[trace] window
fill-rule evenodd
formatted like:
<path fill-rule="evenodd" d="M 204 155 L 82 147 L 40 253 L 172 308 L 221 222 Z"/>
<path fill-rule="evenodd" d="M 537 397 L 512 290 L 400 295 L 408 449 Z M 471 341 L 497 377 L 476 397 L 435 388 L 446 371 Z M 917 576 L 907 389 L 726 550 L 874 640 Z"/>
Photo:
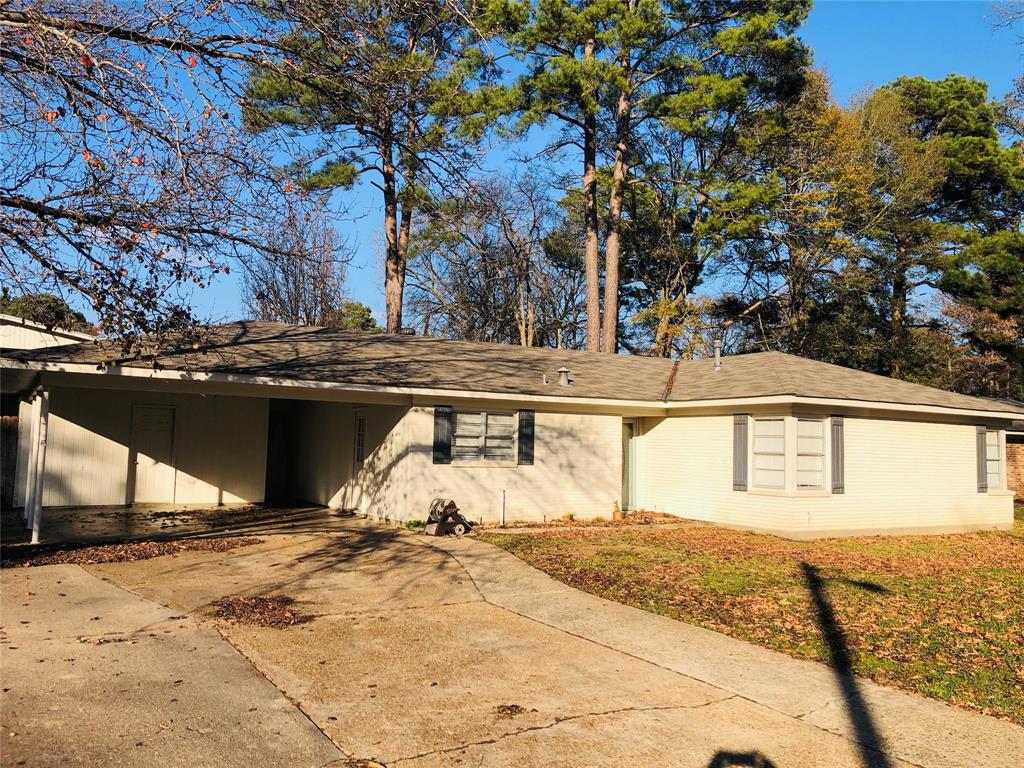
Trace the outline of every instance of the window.
<path fill-rule="evenodd" d="M 357 465 L 361 465 L 365 459 L 365 442 L 366 420 L 365 414 L 360 412 L 356 412 L 355 417 L 354 442 L 354 460 Z"/>
<path fill-rule="evenodd" d="M 515 458 L 514 446 L 515 436 L 515 415 L 510 413 L 467 412 L 455 412 L 454 417 L 454 425 L 452 447 L 452 460 L 456 462 L 465 461 L 475 461 L 512 462 Z"/>
<path fill-rule="evenodd" d="M 797 418 L 797 450 L 796 481 L 798 489 L 820 489 L 824 487 L 825 475 L 825 450 L 824 421 L 819 419 Z"/>
<path fill-rule="evenodd" d="M 762 488 L 785 489 L 785 466 L 786 462 L 785 449 L 785 421 L 782 417 L 773 419 L 754 419 L 753 452 L 753 486 Z"/>
<path fill-rule="evenodd" d="M 986 430 L 986 454 L 985 452 L 988 490 L 998 490 L 1003 488 L 1002 465 L 1002 448 L 999 430 Z"/>

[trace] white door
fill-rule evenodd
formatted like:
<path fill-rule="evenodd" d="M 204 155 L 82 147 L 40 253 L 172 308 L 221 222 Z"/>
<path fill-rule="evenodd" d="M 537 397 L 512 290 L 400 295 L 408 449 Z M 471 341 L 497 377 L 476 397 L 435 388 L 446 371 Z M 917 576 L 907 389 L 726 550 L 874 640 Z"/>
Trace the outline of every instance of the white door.
<path fill-rule="evenodd" d="M 170 407 L 138 405 L 134 407 L 132 414 L 132 457 L 134 468 L 133 501 L 137 503 L 165 503 L 174 501 L 174 472 L 173 459 L 174 437 L 174 409 Z"/>
<path fill-rule="evenodd" d="M 635 441 L 637 429 L 637 421 L 630 419 L 624 419 L 622 425 L 622 501 L 621 508 L 625 511 L 633 510 L 635 505 Z"/>

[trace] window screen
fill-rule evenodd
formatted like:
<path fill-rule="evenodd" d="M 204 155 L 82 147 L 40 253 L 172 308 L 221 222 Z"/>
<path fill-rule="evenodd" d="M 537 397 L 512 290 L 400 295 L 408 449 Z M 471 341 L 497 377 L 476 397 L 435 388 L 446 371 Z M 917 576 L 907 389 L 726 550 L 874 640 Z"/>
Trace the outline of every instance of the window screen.
<path fill-rule="evenodd" d="M 491 461 L 514 461 L 514 443 L 515 419 L 512 413 L 455 412 L 452 457 L 454 461 L 468 461 L 485 459 Z"/>
<path fill-rule="evenodd" d="M 785 489 L 785 420 L 779 419 L 754 419 L 753 456 L 753 483 L 755 487 L 779 489 Z"/>
<path fill-rule="evenodd" d="M 799 418 L 797 422 L 797 455 L 796 478 L 798 488 L 811 489 L 824 488 L 825 449 L 824 438 L 824 421 L 816 419 L 809 419 Z"/>
<path fill-rule="evenodd" d="M 995 430 L 988 430 L 986 433 L 986 454 L 987 486 L 989 490 L 1003 488 L 1002 475 L 1002 463 L 1001 446 L 999 436 L 999 432 Z"/>

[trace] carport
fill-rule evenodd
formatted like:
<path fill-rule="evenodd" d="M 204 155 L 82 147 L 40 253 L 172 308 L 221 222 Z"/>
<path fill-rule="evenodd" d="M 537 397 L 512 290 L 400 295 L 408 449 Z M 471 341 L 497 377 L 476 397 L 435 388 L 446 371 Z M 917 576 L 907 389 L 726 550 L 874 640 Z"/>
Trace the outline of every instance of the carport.
<path fill-rule="evenodd" d="M 273 520 L 289 508 L 301 515 L 316 507 L 355 511 L 365 501 L 367 489 L 361 473 L 366 459 L 407 409 L 401 402 L 382 404 L 378 395 L 322 390 L 309 391 L 272 382 L 258 384 L 190 376 L 160 376 L 158 372 L 132 371 L 134 375 L 94 374 L 64 371 L 4 370 L 3 388 L 21 397 L 14 502 L 34 543 L 59 537 L 92 538 L 100 532 L 118 530 L 125 537 L 157 533 L 177 517 L 208 517 L 213 513 L 252 512 L 253 505 L 262 505 Z M 8 510 L 5 528 L 18 521 Z M 47 513 L 53 514 L 53 526 L 47 526 Z"/>

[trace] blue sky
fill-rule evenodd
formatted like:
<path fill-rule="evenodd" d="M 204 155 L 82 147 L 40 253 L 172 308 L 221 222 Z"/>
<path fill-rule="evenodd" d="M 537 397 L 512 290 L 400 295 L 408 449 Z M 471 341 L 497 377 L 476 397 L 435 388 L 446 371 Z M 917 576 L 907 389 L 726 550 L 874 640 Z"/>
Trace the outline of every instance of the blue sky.
<path fill-rule="evenodd" d="M 836 97 L 842 101 L 904 75 L 919 75 L 935 80 L 953 72 L 989 82 L 991 96 L 1001 96 L 1010 90 L 1013 80 L 1024 71 L 1024 24 L 1014 29 L 994 28 L 995 11 L 989 2 L 908 2 L 864 0 L 818 0 L 801 35 L 814 51 L 815 65 L 828 71 Z M 367 303 L 381 319 L 383 315 L 383 271 L 381 249 L 379 192 L 364 185 L 345 194 L 345 200 L 356 220 L 340 228 L 357 252 L 349 269 L 347 289 L 350 298 Z M 194 297 L 197 313 L 216 319 L 238 318 L 244 314 L 237 283 L 230 276 Z"/>

